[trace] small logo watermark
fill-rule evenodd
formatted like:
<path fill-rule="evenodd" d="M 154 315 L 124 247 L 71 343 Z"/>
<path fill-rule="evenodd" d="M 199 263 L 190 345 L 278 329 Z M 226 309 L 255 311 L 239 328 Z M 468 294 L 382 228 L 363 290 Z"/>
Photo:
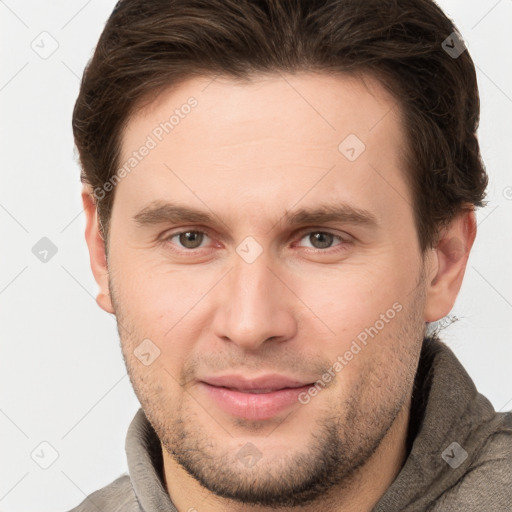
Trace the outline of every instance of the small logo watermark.
<path fill-rule="evenodd" d="M 248 442 L 241 448 L 237 454 L 237 457 L 244 466 L 248 468 L 252 468 L 262 457 L 262 454 L 258 448 L 252 443 Z"/>
<path fill-rule="evenodd" d="M 31 457 L 38 466 L 46 470 L 59 458 L 59 454 L 55 448 L 47 441 L 42 441 L 31 453 Z"/>
<path fill-rule="evenodd" d="M 43 31 L 37 36 L 32 41 L 30 45 L 32 49 L 41 59 L 45 60 L 55 53 L 59 46 L 58 42 L 48 31 Z"/>
<path fill-rule="evenodd" d="M 354 134 L 350 134 L 339 144 L 338 149 L 350 162 L 354 162 L 366 149 L 366 147 L 362 140 Z"/>
<path fill-rule="evenodd" d="M 508 186 L 503 189 L 503 195 L 506 200 L 512 200 L 512 186 Z"/>
<path fill-rule="evenodd" d="M 57 247 L 48 237 L 42 237 L 32 248 L 32 253 L 43 263 L 48 263 L 58 251 Z"/>
<path fill-rule="evenodd" d="M 153 343 L 150 339 L 145 339 L 134 349 L 134 354 L 139 360 L 142 364 L 146 366 L 150 366 L 159 356 L 161 352 L 157 345 Z"/>
<path fill-rule="evenodd" d="M 445 462 L 455 469 L 459 467 L 468 457 L 468 453 L 456 442 L 452 442 L 442 453 L 442 457 Z"/>
<path fill-rule="evenodd" d="M 237 246 L 236 251 L 242 259 L 248 263 L 252 263 L 262 254 L 263 250 L 262 246 L 251 236 L 248 236 Z"/>
<path fill-rule="evenodd" d="M 461 35 L 454 31 L 442 42 L 442 47 L 445 52 L 453 59 L 457 59 L 467 48 L 467 47 Z"/>

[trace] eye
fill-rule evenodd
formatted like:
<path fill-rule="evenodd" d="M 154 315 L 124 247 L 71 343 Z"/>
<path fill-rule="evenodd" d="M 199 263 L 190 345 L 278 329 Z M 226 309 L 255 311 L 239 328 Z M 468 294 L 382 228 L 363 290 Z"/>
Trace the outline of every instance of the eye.
<path fill-rule="evenodd" d="M 310 245 L 301 245 L 299 241 L 299 246 L 306 247 L 324 252 L 326 249 L 335 248 L 334 250 L 344 250 L 351 240 L 346 239 L 339 235 L 326 231 L 317 230 L 315 231 L 304 232 L 301 236 L 300 241 L 307 240 Z M 178 247 L 178 249 L 191 251 L 205 247 L 202 243 L 210 238 L 206 232 L 198 230 L 186 230 L 172 233 L 165 237 L 163 241 Z M 332 245 L 337 239 L 339 243 Z"/>
<path fill-rule="evenodd" d="M 312 244 L 309 247 L 322 250 L 331 248 L 334 240 L 337 239 L 341 242 L 334 247 L 340 246 L 344 246 L 350 242 L 338 235 L 329 232 L 323 231 L 312 231 L 303 234 L 301 240 L 306 239 Z"/>
<path fill-rule="evenodd" d="M 172 240 L 177 237 L 177 239 L 182 248 L 191 250 L 200 248 L 201 244 L 205 237 L 209 238 L 206 233 L 201 231 L 195 230 L 188 230 L 171 234 L 164 239 L 172 243 Z"/>

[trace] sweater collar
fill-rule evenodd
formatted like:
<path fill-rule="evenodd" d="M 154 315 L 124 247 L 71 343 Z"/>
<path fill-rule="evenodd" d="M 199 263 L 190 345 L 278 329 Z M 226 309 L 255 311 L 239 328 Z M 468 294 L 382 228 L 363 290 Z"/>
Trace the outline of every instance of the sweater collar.
<path fill-rule="evenodd" d="M 407 441 L 408 454 L 400 472 L 371 512 L 385 512 L 399 510 L 405 512 L 411 512 L 428 509 L 445 491 L 453 486 L 468 470 L 491 431 L 495 428 L 496 415 L 493 407 L 489 400 L 478 392 L 470 376 L 450 348 L 436 336 L 424 339 L 414 384 Z"/>
<path fill-rule="evenodd" d="M 132 486 L 140 506 L 142 512 L 178 512 L 166 491 L 163 482 L 163 464 L 162 449 L 159 438 L 141 408 L 137 412 L 128 429 L 125 446 L 127 457 L 128 468 Z"/>

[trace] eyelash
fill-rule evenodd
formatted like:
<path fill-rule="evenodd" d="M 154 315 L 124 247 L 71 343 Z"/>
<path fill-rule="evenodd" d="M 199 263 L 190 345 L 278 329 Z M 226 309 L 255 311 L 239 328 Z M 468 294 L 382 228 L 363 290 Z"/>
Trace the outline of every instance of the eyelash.
<path fill-rule="evenodd" d="M 351 244 L 352 240 L 343 237 L 328 230 L 323 230 L 319 229 L 313 230 L 299 232 L 298 236 L 300 236 L 299 241 L 308 235 L 321 233 L 331 235 L 339 240 L 341 243 L 333 247 L 329 247 L 325 249 L 318 249 L 306 247 L 305 248 L 316 253 L 324 253 L 333 254 L 347 249 L 347 245 Z M 199 233 L 205 234 L 207 237 L 212 238 L 207 231 L 196 229 L 182 229 L 182 230 L 170 233 L 163 238 L 162 242 L 166 244 L 175 245 L 169 242 L 175 237 L 188 232 Z M 185 248 L 179 249 L 174 249 L 176 252 L 193 253 L 205 248 L 199 247 L 201 248 L 189 249 Z"/>

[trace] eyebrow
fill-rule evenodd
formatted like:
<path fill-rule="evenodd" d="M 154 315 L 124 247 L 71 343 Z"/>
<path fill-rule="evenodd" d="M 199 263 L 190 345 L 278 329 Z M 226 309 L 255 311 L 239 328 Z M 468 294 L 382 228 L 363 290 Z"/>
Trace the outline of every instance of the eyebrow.
<path fill-rule="evenodd" d="M 311 208 L 303 208 L 293 211 L 287 210 L 280 221 L 291 227 L 309 224 L 322 224 L 328 222 L 338 222 L 348 224 L 360 225 L 368 227 L 377 227 L 379 223 L 376 216 L 368 210 L 345 204 L 327 204 Z M 215 225 L 220 223 L 213 215 L 204 211 L 181 205 L 168 202 L 156 201 L 151 203 L 136 214 L 132 219 L 140 226 L 147 226 L 165 223 L 198 223 Z"/>

